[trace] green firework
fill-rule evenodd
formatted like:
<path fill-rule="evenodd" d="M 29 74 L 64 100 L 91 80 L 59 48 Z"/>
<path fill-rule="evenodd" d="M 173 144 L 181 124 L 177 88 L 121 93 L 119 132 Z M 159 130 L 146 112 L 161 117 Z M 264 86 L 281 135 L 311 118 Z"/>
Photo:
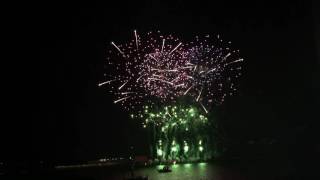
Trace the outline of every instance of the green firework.
<path fill-rule="evenodd" d="M 143 120 L 142 126 L 147 129 L 151 137 L 150 139 L 151 153 L 155 159 L 164 160 L 168 160 L 187 161 L 191 160 L 202 159 L 207 156 L 209 139 L 208 134 L 208 118 L 203 114 L 201 110 L 194 106 L 174 105 L 167 105 L 169 106 L 155 107 L 144 106 L 142 112 L 130 116 L 133 118 L 138 118 Z"/>

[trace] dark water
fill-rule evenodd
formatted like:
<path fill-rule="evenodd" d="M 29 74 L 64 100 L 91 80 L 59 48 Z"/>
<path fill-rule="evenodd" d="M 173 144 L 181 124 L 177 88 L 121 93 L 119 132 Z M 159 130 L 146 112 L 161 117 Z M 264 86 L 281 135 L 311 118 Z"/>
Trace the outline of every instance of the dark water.
<path fill-rule="evenodd" d="M 168 173 L 160 173 L 156 170 L 162 167 L 161 166 L 140 168 L 134 171 L 135 176 L 147 176 L 153 180 L 176 180 L 180 179 L 187 180 L 249 180 L 270 180 L 293 179 L 317 179 L 313 175 L 304 172 L 300 169 L 295 168 L 289 163 L 271 161 L 267 163 L 230 163 L 226 164 L 216 163 L 200 163 L 184 164 L 172 165 L 172 172 Z M 80 180 L 122 180 L 126 177 L 130 177 L 130 170 L 122 168 L 98 167 L 94 168 L 84 168 L 68 170 L 59 170 L 45 175 L 39 178 L 39 179 Z"/>

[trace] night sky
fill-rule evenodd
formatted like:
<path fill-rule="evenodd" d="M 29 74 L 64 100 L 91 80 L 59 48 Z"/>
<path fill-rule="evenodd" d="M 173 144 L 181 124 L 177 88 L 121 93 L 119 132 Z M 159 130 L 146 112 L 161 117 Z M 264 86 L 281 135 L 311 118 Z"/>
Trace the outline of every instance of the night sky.
<path fill-rule="evenodd" d="M 15 98 L 12 114 L 16 115 L 10 120 L 14 127 L 11 139 L 6 135 L 2 136 L 7 143 L 8 151 L 12 148 L 16 154 L 12 156 L 2 153 L 2 158 L 12 158 L 63 161 L 84 160 L 93 159 L 106 155 L 125 155 L 130 145 L 134 145 L 140 153 L 145 153 L 146 141 L 139 125 L 128 118 L 128 113 L 119 106 L 112 103 L 112 97 L 105 89 L 97 87 L 97 83 L 101 80 L 105 58 L 105 51 L 111 41 L 122 42 L 132 38 L 132 31 L 136 29 L 141 31 L 158 30 L 175 34 L 179 37 L 190 37 L 206 34 L 220 34 L 223 39 L 233 41 L 233 47 L 240 49 L 241 55 L 245 60 L 243 64 L 243 73 L 238 94 L 229 98 L 221 107 L 216 107 L 223 127 L 232 140 L 239 142 L 246 142 L 251 139 L 272 138 L 288 148 L 295 147 L 293 153 L 320 152 L 318 137 L 319 119 L 318 115 L 319 105 L 319 42 L 315 40 L 319 35 L 319 19 L 316 15 L 320 9 L 313 7 L 311 2 L 301 1 L 272 2 L 270 1 L 253 3 L 220 1 L 191 1 L 187 2 L 180 0 L 167 2 L 156 0 L 148 1 L 115 1 L 110 4 L 40 4 L 41 8 L 36 8 L 25 27 L 33 32 L 29 35 L 30 43 L 22 43 L 19 48 L 29 47 L 35 54 L 29 58 L 19 60 L 27 64 L 21 71 L 24 77 L 18 90 L 19 98 Z"/>

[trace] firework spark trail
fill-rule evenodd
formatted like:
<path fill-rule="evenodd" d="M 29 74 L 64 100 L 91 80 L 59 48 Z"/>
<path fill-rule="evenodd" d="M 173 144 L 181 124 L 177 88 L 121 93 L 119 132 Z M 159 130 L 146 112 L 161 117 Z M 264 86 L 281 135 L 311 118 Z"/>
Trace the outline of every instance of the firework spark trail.
<path fill-rule="evenodd" d="M 184 96 L 185 95 L 189 92 L 192 87 L 195 87 L 193 86 L 195 85 L 191 86 L 184 92 Z"/>
<path fill-rule="evenodd" d="M 162 45 L 161 52 L 163 52 L 165 41 L 165 39 L 162 40 Z"/>
<path fill-rule="evenodd" d="M 99 87 L 103 85 L 111 83 L 112 81 L 116 81 L 114 80 L 108 80 L 110 81 L 106 81 L 98 84 Z"/>
<path fill-rule="evenodd" d="M 216 70 L 216 68 L 212 68 L 214 69 L 210 69 L 209 72 L 208 70 L 206 74 L 210 74 L 208 73 L 212 72 Z"/>
<path fill-rule="evenodd" d="M 195 66 L 193 71 L 196 71 L 197 67 L 197 65 Z"/>
<path fill-rule="evenodd" d="M 118 89 L 121 90 L 129 81 L 130 80 L 127 81 L 121 85 Z"/>
<path fill-rule="evenodd" d="M 195 66 L 195 65 L 189 62 L 185 64 L 188 65 Z"/>
<path fill-rule="evenodd" d="M 172 83 L 180 79 L 180 77 L 177 77 L 171 81 Z"/>
<path fill-rule="evenodd" d="M 135 29 L 134 31 L 136 43 L 136 47 L 138 52 L 138 42 L 137 33 Z"/>
<path fill-rule="evenodd" d="M 202 88 L 199 93 L 198 98 L 197 96 L 196 102 L 198 102 L 202 93 L 203 88 Z"/>
<path fill-rule="evenodd" d="M 174 84 L 168 81 L 162 80 L 164 79 L 152 78 L 148 78 L 148 80 L 152 80 L 159 81 L 172 85 Z"/>
<path fill-rule="evenodd" d="M 120 48 L 113 42 L 110 43 L 122 54 L 124 54 L 124 52 L 120 50 Z"/>
<path fill-rule="evenodd" d="M 125 97 L 120 99 L 119 99 L 113 102 L 115 103 L 115 104 L 121 101 L 123 101 L 129 98 L 130 97 Z"/>
<path fill-rule="evenodd" d="M 168 54 L 170 54 L 176 50 L 182 43 L 181 42 Z"/>
<path fill-rule="evenodd" d="M 204 105 L 200 102 L 201 107 L 203 108 L 206 113 L 208 113 L 208 112 Z"/>
<path fill-rule="evenodd" d="M 239 59 L 225 64 L 226 66 L 234 63 L 243 61 L 243 59 Z"/>
<path fill-rule="evenodd" d="M 192 69 L 194 67 L 192 66 L 188 66 L 184 67 L 180 67 L 180 69 Z"/>
<path fill-rule="evenodd" d="M 176 72 L 179 70 L 175 69 L 151 69 L 152 71 L 165 72 Z"/>
<path fill-rule="evenodd" d="M 222 61 L 225 61 L 231 54 L 232 53 L 228 53 L 224 58 Z"/>
<path fill-rule="evenodd" d="M 186 85 L 182 83 L 182 84 L 175 85 L 175 87 L 180 87 Z"/>
<path fill-rule="evenodd" d="M 152 74 L 152 76 L 162 78 L 164 77 L 162 75 Z"/>
<path fill-rule="evenodd" d="M 155 57 L 150 54 L 149 55 L 150 57 L 155 60 L 158 61 Z"/>
<path fill-rule="evenodd" d="M 136 92 L 122 92 L 121 95 L 123 95 L 132 94 Z"/>
<path fill-rule="evenodd" d="M 141 75 L 141 76 L 137 78 L 136 82 L 137 82 L 146 74 Z"/>
<path fill-rule="evenodd" d="M 189 79 L 194 79 L 194 77 L 187 75 L 186 77 Z"/>

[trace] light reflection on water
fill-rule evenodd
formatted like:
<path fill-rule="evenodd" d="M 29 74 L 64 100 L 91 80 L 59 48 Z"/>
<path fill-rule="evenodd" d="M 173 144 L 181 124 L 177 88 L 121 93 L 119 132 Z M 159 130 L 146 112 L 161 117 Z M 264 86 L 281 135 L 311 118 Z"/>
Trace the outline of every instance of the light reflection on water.
<path fill-rule="evenodd" d="M 250 162 L 240 163 L 223 163 L 224 165 L 215 162 L 209 163 L 201 163 L 179 164 L 171 166 L 173 172 L 165 173 L 159 173 L 156 169 L 160 169 L 164 166 L 148 167 L 136 169 L 134 173 L 135 176 L 148 176 L 152 180 L 177 180 L 181 179 L 186 180 L 206 180 L 210 179 L 217 180 L 268 180 L 291 179 L 297 179 L 297 169 L 292 166 L 290 162 L 272 161 L 268 162 Z M 70 179 L 70 177 L 80 177 L 80 179 L 105 180 L 116 180 L 120 179 L 122 180 L 132 175 L 129 169 L 125 168 L 111 167 L 100 167 L 95 168 L 89 168 L 55 171 L 55 174 L 49 174 L 47 175 L 59 177 L 58 179 Z M 305 177 L 309 175 L 302 172 Z M 40 178 L 44 180 L 49 178 Z"/>
<path fill-rule="evenodd" d="M 222 168 L 213 164 L 207 163 L 193 163 L 191 164 L 177 164 L 172 166 L 172 172 L 168 173 L 160 173 L 156 170 L 161 168 L 164 166 L 151 167 L 140 169 L 135 171 L 135 174 L 139 176 L 148 176 L 150 180 L 151 179 L 168 180 L 191 179 L 204 179 L 202 180 L 211 179 L 219 180 L 232 179 L 244 179 L 238 174 L 234 172 L 230 173 L 229 171 L 228 173 Z M 232 177 L 230 176 L 232 173 Z"/>
<path fill-rule="evenodd" d="M 224 165 L 213 163 L 198 163 L 182 164 L 178 164 L 171 166 L 173 172 L 167 173 L 160 173 L 156 170 L 164 166 L 150 167 L 139 169 L 135 171 L 135 175 L 140 176 L 147 176 L 153 180 L 177 180 L 181 179 L 186 180 L 247 180 L 271 180 L 288 179 L 297 178 L 295 174 L 296 170 L 289 162 L 273 161 L 268 162 L 264 162 L 232 164 Z"/>

